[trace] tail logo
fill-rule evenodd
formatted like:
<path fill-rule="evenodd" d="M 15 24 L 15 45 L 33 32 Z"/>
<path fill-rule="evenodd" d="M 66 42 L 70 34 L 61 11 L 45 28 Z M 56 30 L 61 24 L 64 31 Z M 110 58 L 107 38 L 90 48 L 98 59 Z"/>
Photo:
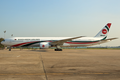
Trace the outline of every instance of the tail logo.
<path fill-rule="evenodd" d="M 107 32 L 106 28 L 105 30 L 104 28 L 102 31 L 103 34 L 106 34 Z"/>

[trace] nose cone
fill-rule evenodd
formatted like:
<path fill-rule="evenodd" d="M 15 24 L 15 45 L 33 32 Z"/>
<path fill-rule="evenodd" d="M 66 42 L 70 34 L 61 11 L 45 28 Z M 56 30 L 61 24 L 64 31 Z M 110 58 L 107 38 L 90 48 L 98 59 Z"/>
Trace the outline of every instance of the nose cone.
<path fill-rule="evenodd" d="M 1 44 L 4 45 L 5 45 L 5 41 L 2 41 Z"/>
<path fill-rule="evenodd" d="M 3 41 L 0 43 L 3 44 Z"/>

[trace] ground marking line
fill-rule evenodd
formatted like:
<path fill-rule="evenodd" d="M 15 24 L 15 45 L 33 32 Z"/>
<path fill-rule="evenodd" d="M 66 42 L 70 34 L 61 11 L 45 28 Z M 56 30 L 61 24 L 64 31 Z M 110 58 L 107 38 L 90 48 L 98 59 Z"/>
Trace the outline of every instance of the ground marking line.
<path fill-rule="evenodd" d="M 111 73 L 19 73 L 17 74 L 0 74 L 1 75 L 46 75 L 44 74 L 49 75 L 70 75 L 75 74 L 86 75 L 90 74 L 94 75 L 92 74 L 97 75 L 106 74 L 106 75 Z"/>
<path fill-rule="evenodd" d="M 42 59 L 41 60 L 43 67 L 46 79 L 47 80 L 48 80 L 46 72 L 44 65 L 44 64 L 41 53 L 40 52 L 40 56 L 38 56 Z"/>

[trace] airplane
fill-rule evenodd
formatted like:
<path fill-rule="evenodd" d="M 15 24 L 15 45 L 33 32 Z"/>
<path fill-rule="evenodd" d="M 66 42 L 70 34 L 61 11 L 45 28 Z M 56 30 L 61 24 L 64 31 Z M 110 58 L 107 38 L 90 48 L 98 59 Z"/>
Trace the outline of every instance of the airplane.
<path fill-rule="evenodd" d="M 111 23 L 107 23 L 97 35 L 93 37 L 87 37 L 83 36 L 73 37 L 14 37 L 6 39 L 0 43 L 6 46 L 9 46 L 9 48 L 10 46 L 9 51 L 11 51 L 11 47 L 36 47 L 40 47 L 40 49 L 46 49 L 52 47 L 56 47 L 55 50 L 56 51 L 62 51 L 61 47 L 83 47 L 95 45 L 107 42 L 118 38 L 112 38 L 106 39 L 110 28 L 111 27 Z"/>

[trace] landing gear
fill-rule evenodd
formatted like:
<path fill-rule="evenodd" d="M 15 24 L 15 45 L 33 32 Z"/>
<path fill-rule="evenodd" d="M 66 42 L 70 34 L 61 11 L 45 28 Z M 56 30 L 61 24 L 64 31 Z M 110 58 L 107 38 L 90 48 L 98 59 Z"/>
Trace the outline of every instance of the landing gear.
<path fill-rule="evenodd" d="M 62 51 L 62 49 L 60 49 L 60 46 L 56 45 L 56 47 L 55 51 Z"/>
<path fill-rule="evenodd" d="M 62 51 L 62 49 L 55 49 L 55 51 Z"/>
<path fill-rule="evenodd" d="M 11 51 L 11 47 L 9 47 L 9 51 Z"/>

